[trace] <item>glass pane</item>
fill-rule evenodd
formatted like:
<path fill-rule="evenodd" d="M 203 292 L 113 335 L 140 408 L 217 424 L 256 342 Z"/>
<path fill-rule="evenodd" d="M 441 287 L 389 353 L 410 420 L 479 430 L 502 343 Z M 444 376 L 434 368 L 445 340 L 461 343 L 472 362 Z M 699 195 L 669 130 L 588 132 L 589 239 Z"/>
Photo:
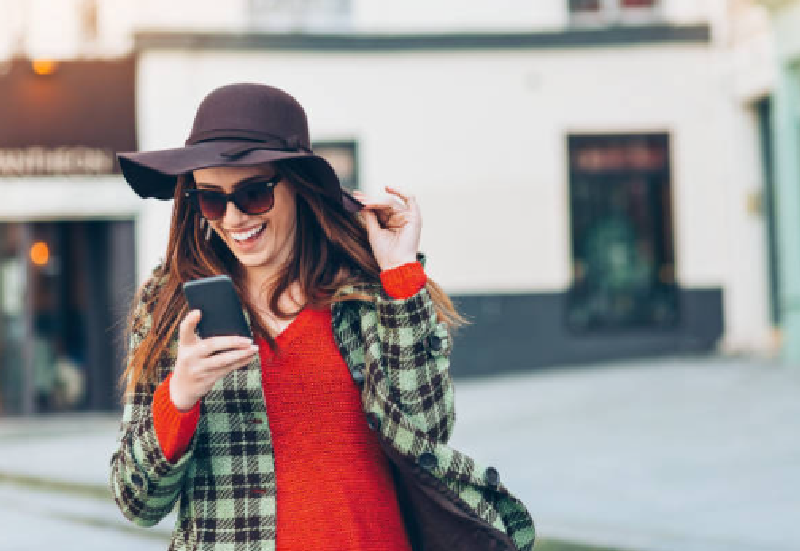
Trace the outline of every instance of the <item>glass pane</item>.
<path fill-rule="evenodd" d="M 44 414 L 65 411 L 92 410 L 108 410 L 116 407 L 115 382 L 123 367 L 124 343 L 122 338 L 127 314 L 134 288 L 134 230 L 132 221 L 54 221 L 24 224 L 0 224 L 0 377 L 0 415 L 24 414 L 29 411 Z M 30 374 L 27 388 L 25 374 Z"/>
<path fill-rule="evenodd" d="M 570 0 L 569 5 L 570 12 L 575 13 L 586 13 L 599 12 L 601 9 L 601 0 Z"/>
<path fill-rule="evenodd" d="M 25 333 L 24 304 L 25 270 L 20 252 L 21 230 L 20 224 L 0 224 L 0 405 L 0 415 L 21 414 L 23 407 L 22 401 L 24 389 L 24 355 L 22 346 Z"/>
<path fill-rule="evenodd" d="M 349 28 L 350 24 L 352 11 L 351 0 L 248 0 L 249 23 L 253 28 L 280 31 L 303 29 L 338 30 Z"/>
<path fill-rule="evenodd" d="M 667 137 L 663 135 L 639 136 L 573 137 L 569 142 L 571 169 L 571 216 L 574 282 L 569 294 L 568 317 L 570 326 L 576 329 L 671 325 L 677 321 L 677 290 L 675 286 Z"/>
<path fill-rule="evenodd" d="M 314 142 L 313 147 L 314 153 L 324 158 L 333 168 L 343 186 L 349 189 L 358 189 L 358 171 L 357 144 L 353 141 L 325 141 L 321 142 Z"/>
<path fill-rule="evenodd" d="M 34 355 L 34 370 L 36 411 L 42 413 L 80 409 L 87 395 L 85 355 L 84 293 L 80 286 L 81 264 L 76 255 L 80 248 L 76 241 L 80 238 L 75 231 L 82 223 L 38 223 L 33 225 L 33 242 L 30 255 L 33 297 L 32 304 Z"/>
<path fill-rule="evenodd" d="M 621 6 L 624 8 L 652 8 L 656 6 L 658 0 L 621 0 Z"/>

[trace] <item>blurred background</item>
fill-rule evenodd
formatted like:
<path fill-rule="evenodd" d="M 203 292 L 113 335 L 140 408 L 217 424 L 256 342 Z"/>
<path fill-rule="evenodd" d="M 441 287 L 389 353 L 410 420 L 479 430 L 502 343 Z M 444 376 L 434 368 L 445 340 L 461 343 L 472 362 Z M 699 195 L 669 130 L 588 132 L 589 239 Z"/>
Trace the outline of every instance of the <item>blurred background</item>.
<path fill-rule="evenodd" d="M 796 0 L 190 0 L 0 0 L 0 447 L 0 507 L 45 488 L 69 494 L 109 498 L 102 488 L 120 408 L 116 382 L 122 370 L 124 323 L 133 293 L 165 251 L 171 203 L 138 199 L 121 177 L 114 153 L 183 146 L 200 100 L 216 86 L 242 81 L 272 84 L 294 94 L 308 113 L 315 150 L 329 159 L 346 185 L 375 195 L 391 184 L 416 194 L 424 214 L 422 249 L 428 256 L 428 271 L 473 323 L 457 334 L 451 368 L 457 383 L 461 431 L 455 441 L 503 467 L 547 532 L 563 540 L 634 549 L 799 550 L 800 537 L 792 522 L 800 507 L 787 488 L 797 487 L 800 369 L 800 1 Z M 100 526 L 142 550 L 141 530 L 125 533 L 119 513 L 104 511 L 79 526 Z M 46 493 L 19 522 L 40 522 L 41 504 L 59 501 Z M 487 410 L 511 428 L 487 437 Z M 31 544 L 28 535 L 0 546 L 15 551 Z M 98 466 L 90 472 L 62 470 L 66 464 Z M 609 401 L 587 408 L 598 395 Z M 162 533 L 152 547 L 165 548 Z M 746 425 L 750 441 L 739 440 Z"/>

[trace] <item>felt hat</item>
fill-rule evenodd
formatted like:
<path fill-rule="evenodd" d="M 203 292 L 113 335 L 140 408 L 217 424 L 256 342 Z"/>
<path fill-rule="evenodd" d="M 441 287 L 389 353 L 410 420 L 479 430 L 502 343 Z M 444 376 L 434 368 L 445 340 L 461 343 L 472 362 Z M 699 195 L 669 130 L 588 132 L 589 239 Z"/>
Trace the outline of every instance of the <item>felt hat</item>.
<path fill-rule="evenodd" d="M 234 83 L 214 89 L 202 101 L 198 107 L 190 134 L 183 147 L 148 151 L 117 153 L 123 176 L 141 198 L 173 199 L 177 175 L 188 173 L 196 169 L 220 166 L 252 166 L 295 158 L 305 174 L 328 194 L 352 212 L 358 211 L 362 206 L 341 184 L 331 165 L 312 151 L 306 114 L 301 105 L 289 94 L 275 87 L 253 83 Z"/>

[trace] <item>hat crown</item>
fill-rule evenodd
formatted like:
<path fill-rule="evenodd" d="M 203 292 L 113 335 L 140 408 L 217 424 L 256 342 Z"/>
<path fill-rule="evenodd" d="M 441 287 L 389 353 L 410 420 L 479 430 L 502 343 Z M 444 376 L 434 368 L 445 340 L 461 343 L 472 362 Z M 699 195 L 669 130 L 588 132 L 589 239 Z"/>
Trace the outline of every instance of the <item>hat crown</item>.
<path fill-rule="evenodd" d="M 307 118 L 304 110 L 297 100 L 289 94 L 277 88 L 263 84 L 247 83 L 237 83 L 219 87 L 208 94 L 202 101 L 197 110 L 187 145 L 206 141 L 223 139 L 228 140 L 269 141 L 276 140 L 297 145 L 310 150 L 310 141 Z"/>

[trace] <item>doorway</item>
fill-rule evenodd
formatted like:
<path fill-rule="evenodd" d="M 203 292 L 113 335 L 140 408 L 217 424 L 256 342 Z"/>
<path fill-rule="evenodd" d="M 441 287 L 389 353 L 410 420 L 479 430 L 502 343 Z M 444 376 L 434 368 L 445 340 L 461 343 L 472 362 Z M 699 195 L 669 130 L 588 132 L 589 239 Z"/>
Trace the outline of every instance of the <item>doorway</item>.
<path fill-rule="evenodd" d="M 0 416 L 46 414 L 73 411 L 109 411 L 115 409 L 116 381 L 121 372 L 125 348 L 123 341 L 127 313 L 135 288 L 135 258 L 134 225 L 132 220 L 60 220 L 56 221 L 0 223 Z"/>

